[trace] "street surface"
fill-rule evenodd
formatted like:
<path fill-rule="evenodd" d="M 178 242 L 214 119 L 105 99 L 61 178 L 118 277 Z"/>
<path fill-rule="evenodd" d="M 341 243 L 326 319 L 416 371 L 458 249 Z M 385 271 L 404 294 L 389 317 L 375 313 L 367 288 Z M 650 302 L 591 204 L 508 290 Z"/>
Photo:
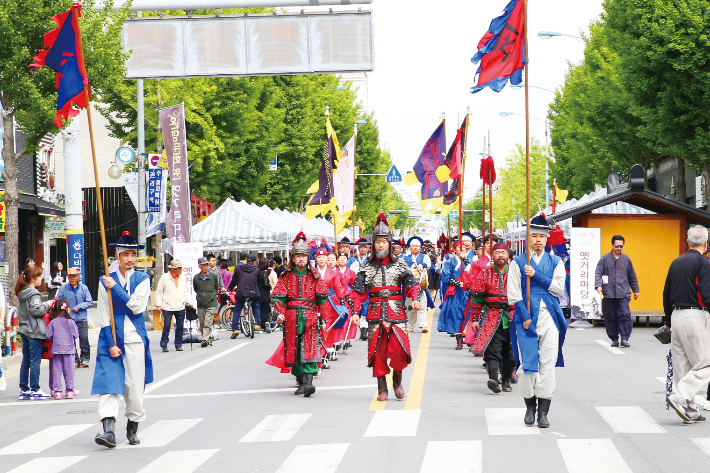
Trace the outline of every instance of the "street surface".
<path fill-rule="evenodd" d="M 311 399 L 293 395 L 296 380 L 263 363 L 279 344 L 281 332 L 231 340 L 225 331 L 210 349 L 186 345 L 183 352 L 160 353 L 159 332 L 150 332 L 156 382 L 148 386 L 145 403 L 148 419 L 139 426 L 140 447 L 121 445 L 112 451 L 94 444 L 93 437 L 101 428 L 96 415 L 97 396 L 89 396 L 94 366 L 77 370 L 77 387 L 83 392 L 76 400 L 17 401 L 17 366 L 8 373 L 8 390 L 0 394 L 0 473 L 78 471 L 107 473 L 160 472 L 378 472 L 573 472 L 710 472 L 710 424 L 684 425 L 675 413 L 664 408 L 667 345 L 662 347 L 652 336 L 654 328 L 634 327 L 629 350 L 610 349 L 603 327 L 568 330 L 564 353 L 567 368 L 557 368 L 557 390 L 550 409 L 551 428 L 526 427 L 523 423 L 524 403 L 517 384 L 512 392 L 495 395 L 486 388 L 487 373 L 481 368 L 481 359 L 454 349 L 454 338 L 438 333 L 412 335 L 413 364 L 404 372 L 405 400 L 397 401 L 391 389 L 388 403 L 375 402 L 376 383 L 366 365 L 366 343 L 355 339 L 352 349 L 314 380 L 317 390 Z M 117 442 L 125 442 L 125 416 L 117 421 Z M 42 368 L 41 387 L 48 392 L 48 369 Z M 436 325 L 436 315 L 430 310 L 430 324 Z"/>

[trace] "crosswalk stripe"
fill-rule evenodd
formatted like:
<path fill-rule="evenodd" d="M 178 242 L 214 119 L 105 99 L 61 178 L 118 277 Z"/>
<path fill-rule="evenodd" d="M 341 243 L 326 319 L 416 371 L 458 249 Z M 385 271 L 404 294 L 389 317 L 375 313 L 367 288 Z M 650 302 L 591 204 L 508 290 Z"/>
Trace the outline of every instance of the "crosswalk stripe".
<path fill-rule="evenodd" d="M 567 469 L 569 473 L 596 473 L 600 472 L 609 473 L 632 473 L 630 469 L 621 456 L 610 439 L 558 439 L 557 442 Z"/>
<path fill-rule="evenodd" d="M 616 433 L 666 433 L 666 430 L 661 426 L 645 411 L 639 406 L 615 406 L 611 407 L 597 407 L 595 408 L 612 429 Z"/>
<path fill-rule="evenodd" d="M 205 449 L 201 450 L 193 450 L 171 451 L 164 454 L 143 468 L 137 473 L 163 473 L 167 472 L 174 473 L 192 473 L 216 453 L 220 450 L 218 449 Z"/>
<path fill-rule="evenodd" d="M 375 411 L 375 414 L 366 431 L 363 437 L 391 437 L 416 436 L 421 410 L 405 410 L 389 411 L 386 410 L 382 411 Z"/>
<path fill-rule="evenodd" d="M 489 435 L 539 435 L 541 432 L 537 426 L 528 426 L 524 424 L 523 420 L 526 410 L 525 408 L 486 408 L 485 412 Z"/>
<path fill-rule="evenodd" d="M 482 441 L 477 440 L 475 441 L 429 441 L 421 468 L 420 473 L 437 473 L 441 472 L 452 473 L 482 473 Z"/>
<path fill-rule="evenodd" d="M 69 456 L 65 457 L 54 457 L 36 458 L 8 472 L 9 473 L 34 473 L 38 472 L 47 473 L 58 473 L 68 468 L 87 457 L 85 456 Z"/>
<path fill-rule="evenodd" d="M 265 418 L 239 441 L 240 443 L 249 442 L 286 441 L 291 439 L 293 436 L 308 419 L 312 414 L 308 413 L 306 414 L 270 415 Z"/>
<path fill-rule="evenodd" d="M 710 456 L 710 438 L 691 438 L 691 439 L 703 452 L 709 456 Z"/>
<path fill-rule="evenodd" d="M 348 442 L 339 444 L 301 445 L 297 446 L 276 472 L 278 473 L 334 473 L 349 446 Z"/>
<path fill-rule="evenodd" d="M 621 350 L 619 348 L 613 347 L 610 346 L 610 342 L 603 340 L 595 340 L 597 343 L 611 351 L 613 353 L 619 355 L 624 355 L 625 353 Z"/>
<path fill-rule="evenodd" d="M 117 446 L 118 449 L 127 448 L 135 449 L 136 448 L 146 448 L 163 447 L 194 426 L 203 419 L 198 417 L 197 419 L 187 419 L 165 420 L 158 421 L 142 431 L 137 432 L 141 442 L 140 445 L 130 446 L 127 441 Z"/>
<path fill-rule="evenodd" d="M 51 426 L 10 445 L 0 449 L 0 455 L 31 454 L 41 452 L 80 432 L 96 425 L 97 424 L 72 424 L 70 425 L 63 425 Z"/>

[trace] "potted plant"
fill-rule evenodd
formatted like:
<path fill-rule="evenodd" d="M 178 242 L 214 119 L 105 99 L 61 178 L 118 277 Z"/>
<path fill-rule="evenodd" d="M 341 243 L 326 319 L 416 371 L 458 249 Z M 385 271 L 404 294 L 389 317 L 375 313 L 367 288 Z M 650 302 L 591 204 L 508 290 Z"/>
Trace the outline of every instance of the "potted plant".
<path fill-rule="evenodd" d="M 156 260 L 155 258 L 151 256 L 146 256 L 148 257 L 140 257 L 136 258 L 136 261 L 135 266 L 138 267 L 147 268 L 151 268 L 153 267 Z"/>

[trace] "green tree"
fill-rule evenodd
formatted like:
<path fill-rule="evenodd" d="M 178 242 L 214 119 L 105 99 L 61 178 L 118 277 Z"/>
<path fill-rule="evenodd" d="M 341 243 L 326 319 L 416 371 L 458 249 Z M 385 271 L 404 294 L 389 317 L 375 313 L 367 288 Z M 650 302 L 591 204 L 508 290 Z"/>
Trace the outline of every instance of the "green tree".
<path fill-rule="evenodd" d="M 35 0 L 30 2 L 19 0 L 5 0 L 0 11 L 0 100 L 3 109 L 2 118 L 5 132 L 2 151 L 5 167 L 2 175 L 4 180 L 7 217 L 5 232 L 6 259 L 9 263 L 9 278 L 14 281 L 18 275 L 18 212 L 19 196 L 17 186 L 17 162 L 23 155 L 34 153 L 38 148 L 40 140 L 47 134 L 55 134 L 59 131 L 54 124 L 57 98 L 54 72 L 47 67 L 38 70 L 27 66 L 34 62 L 33 58 L 44 46 L 43 35 L 57 26 L 50 17 L 69 10 L 72 4 L 72 0 Z M 83 3 L 81 25 L 89 81 L 94 97 L 100 97 L 123 79 L 126 55 L 121 49 L 120 33 L 123 22 L 128 15 L 127 7 L 116 13 L 95 10 L 91 0 Z M 13 132 L 16 120 L 20 128 L 29 135 L 25 146 L 15 151 Z M 16 297 L 11 292 L 10 301 L 16 305 Z"/>
<path fill-rule="evenodd" d="M 495 188 L 493 210 L 494 228 L 505 229 L 506 223 L 526 218 L 526 151 L 524 143 L 518 143 L 515 148 L 507 157 L 504 167 L 499 170 Z M 544 146 L 540 146 L 537 140 L 531 138 L 530 169 L 530 210 L 531 216 L 543 210 L 545 202 L 544 190 L 545 186 L 545 151 Z"/>
<path fill-rule="evenodd" d="M 482 229 L 482 200 L 479 196 L 474 198 L 470 199 L 462 204 L 462 210 L 473 210 L 473 214 L 464 214 L 462 221 L 462 228 L 466 230 L 471 229 Z M 480 189 L 477 193 L 480 193 Z"/>
<path fill-rule="evenodd" d="M 619 56 L 622 65 L 620 77 L 638 110 L 638 114 L 648 125 L 650 133 L 665 146 L 675 151 L 693 167 L 703 169 L 707 183 L 710 176 L 710 117 L 707 112 L 710 107 L 710 74 L 710 4 L 705 0 L 650 0 L 643 2 L 632 0 L 605 0 L 603 17 L 609 26 L 610 42 Z"/>

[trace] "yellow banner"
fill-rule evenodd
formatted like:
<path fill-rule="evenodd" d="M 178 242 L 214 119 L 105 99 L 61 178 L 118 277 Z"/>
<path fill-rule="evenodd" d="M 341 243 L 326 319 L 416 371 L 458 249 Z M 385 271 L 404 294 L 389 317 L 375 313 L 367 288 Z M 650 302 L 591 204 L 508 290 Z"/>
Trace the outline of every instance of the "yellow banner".
<path fill-rule="evenodd" d="M 4 199 L 5 195 L 5 193 L 4 192 L 0 192 L 0 232 L 5 232 L 6 218 L 6 207 Z"/>

